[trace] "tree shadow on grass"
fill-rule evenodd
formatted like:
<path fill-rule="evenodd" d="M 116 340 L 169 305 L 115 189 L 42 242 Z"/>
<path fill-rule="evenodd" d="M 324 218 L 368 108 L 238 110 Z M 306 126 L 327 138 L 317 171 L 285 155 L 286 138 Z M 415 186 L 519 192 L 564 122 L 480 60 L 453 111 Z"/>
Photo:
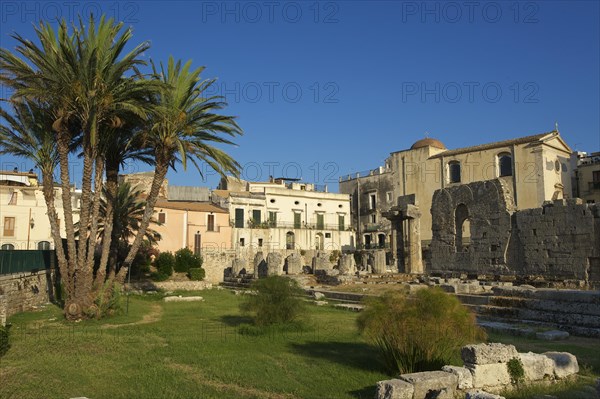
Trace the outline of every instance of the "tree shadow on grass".
<path fill-rule="evenodd" d="M 293 352 L 303 356 L 323 359 L 343 365 L 348 366 L 362 370 L 377 372 L 386 373 L 386 369 L 379 359 L 379 354 L 373 346 L 364 343 L 317 341 L 310 341 L 305 343 L 290 343 L 289 346 Z"/>
<path fill-rule="evenodd" d="M 254 323 L 252 318 L 248 316 L 236 315 L 225 315 L 220 318 L 223 323 L 229 326 L 233 327 L 237 327 L 243 324 L 250 324 Z"/>
<path fill-rule="evenodd" d="M 371 399 L 375 397 L 376 391 L 376 384 L 371 385 L 373 386 L 369 386 L 358 390 L 350 391 L 349 394 L 353 397 L 359 399 Z"/>

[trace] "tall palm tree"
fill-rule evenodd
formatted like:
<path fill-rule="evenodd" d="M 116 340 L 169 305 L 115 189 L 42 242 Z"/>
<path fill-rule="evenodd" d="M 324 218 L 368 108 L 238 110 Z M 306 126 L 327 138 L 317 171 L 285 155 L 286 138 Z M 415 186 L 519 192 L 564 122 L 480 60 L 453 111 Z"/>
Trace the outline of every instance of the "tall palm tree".
<path fill-rule="evenodd" d="M 66 316 L 74 319 L 82 317 L 86 309 L 93 306 L 94 297 L 92 287 L 103 286 L 94 283 L 93 268 L 94 240 L 80 239 L 77 246 L 72 215 L 69 166 L 69 154 L 72 150 L 74 141 L 80 144 L 83 161 L 81 209 L 80 223 L 92 238 L 96 236 L 99 207 L 99 202 L 95 197 L 100 195 L 107 146 L 100 145 L 103 136 L 107 130 L 118 128 L 126 123 L 121 117 L 124 111 L 146 120 L 153 106 L 148 100 L 162 83 L 154 79 L 140 79 L 135 69 L 144 63 L 141 59 L 142 53 L 149 48 L 149 43 L 142 43 L 128 53 L 122 52 L 132 36 L 131 28 L 123 31 L 123 24 L 102 17 L 98 23 L 91 17 L 87 27 L 80 19 L 79 26 L 69 30 L 65 21 L 61 22 L 57 32 L 47 23 L 42 23 L 35 29 L 40 46 L 18 35 L 12 35 L 18 44 L 16 50 L 20 57 L 5 49 L 0 49 L 0 82 L 14 89 L 13 100 L 24 98 L 43 105 L 51 112 L 53 120 L 52 124 L 58 153 L 67 239 L 67 274 L 63 275 L 69 288 L 66 300 Z"/>
<path fill-rule="evenodd" d="M 191 60 L 184 64 L 169 57 L 166 70 L 161 62 L 159 71 L 153 63 L 154 75 L 164 84 L 159 90 L 156 96 L 157 109 L 152 116 L 151 127 L 146 138 L 148 146 L 153 149 L 155 170 L 151 188 L 147 198 L 147 204 L 138 234 L 135 239 L 119 273 L 118 280 L 123 281 L 127 272 L 142 242 L 143 237 L 152 217 L 159 190 L 170 167 L 174 167 L 176 162 L 181 162 L 185 169 L 188 159 L 202 174 L 199 163 L 205 162 L 222 175 L 229 173 L 239 176 L 239 164 L 230 156 L 213 144 L 235 144 L 227 138 L 243 134 L 234 117 L 217 113 L 227 105 L 220 96 L 206 97 L 202 93 L 214 83 L 214 79 L 202 80 L 200 75 L 204 69 L 203 67 L 191 70 Z"/>

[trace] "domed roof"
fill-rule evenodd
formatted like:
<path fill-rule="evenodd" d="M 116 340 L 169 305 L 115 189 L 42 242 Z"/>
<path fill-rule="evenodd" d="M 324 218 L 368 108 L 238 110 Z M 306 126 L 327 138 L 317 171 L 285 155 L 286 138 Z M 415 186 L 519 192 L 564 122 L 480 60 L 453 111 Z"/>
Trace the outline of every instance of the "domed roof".
<path fill-rule="evenodd" d="M 411 147 L 411 149 L 423 148 L 424 147 L 431 146 L 440 149 L 446 149 L 445 145 L 440 141 L 436 139 L 432 138 L 426 138 L 416 141 Z"/>

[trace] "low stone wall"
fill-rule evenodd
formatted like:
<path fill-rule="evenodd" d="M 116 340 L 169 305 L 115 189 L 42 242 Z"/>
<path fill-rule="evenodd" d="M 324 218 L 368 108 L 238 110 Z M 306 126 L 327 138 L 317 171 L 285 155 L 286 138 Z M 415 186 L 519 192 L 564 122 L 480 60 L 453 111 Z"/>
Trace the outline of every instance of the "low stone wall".
<path fill-rule="evenodd" d="M 533 383 L 541 381 L 553 381 L 563 379 L 571 375 L 578 373 L 579 369 L 576 357 L 569 353 L 563 352 L 547 352 L 543 354 L 527 353 L 518 353 L 513 345 L 504 345 L 499 343 L 470 345 L 462 347 L 461 354 L 465 367 L 444 366 L 441 371 L 434 371 L 405 374 L 401 375 L 396 379 L 381 381 L 377 383 L 376 399 L 423 399 L 427 398 L 452 399 L 464 394 L 466 398 L 503 398 L 487 392 L 496 392 L 513 387 L 507 363 L 514 358 L 519 359 L 523 365 L 525 383 Z"/>
<path fill-rule="evenodd" d="M 50 270 L 33 273 L 23 273 L 0 276 L 0 323 L 13 314 L 34 309 L 35 307 L 49 302 L 54 300 L 54 272 Z"/>

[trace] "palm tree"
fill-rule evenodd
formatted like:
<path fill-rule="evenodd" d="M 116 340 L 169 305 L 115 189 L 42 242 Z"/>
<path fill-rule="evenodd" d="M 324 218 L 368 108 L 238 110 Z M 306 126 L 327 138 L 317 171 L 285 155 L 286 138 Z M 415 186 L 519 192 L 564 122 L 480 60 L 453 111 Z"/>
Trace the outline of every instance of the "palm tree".
<path fill-rule="evenodd" d="M 91 287 L 100 287 L 104 281 L 94 283 L 93 268 L 95 241 L 81 238 L 77 246 L 72 215 L 69 166 L 69 154 L 73 149 L 75 142 L 80 147 L 83 158 L 83 168 L 80 224 L 88 231 L 90 237 L 96 237 L 99 203 L 95 197 L 100 195 L 107 146 L 100 145 L 107 130 L 119 128 L 125 123 L 122 117 L 124 112 L 146 120 L 152 109 L 152 93 L 163 84 L 154 79 L 141 79 L 136 72 L 137 67 L 144 64 L 140 57 L 149 47 L 149 43 L 142 43 L 128 53 L 123 55 L 124 48 L 132 36 L 131 29 L 122 31 L 123 24 L 102 18 L 97 25 L 92 17 L 86 29 L 82 21 L 70 31 L 63 20 L 56 33 L 49 23 L 41 23 L 35 32 L 40 42 L 39 46 L 17 34 L 13 35 L 18 44 L 16 51 L 22 58 L 5 49 L 0 49 L 0 82 L 14 89 L 13 100 L 26 99 L 42 105 L 52 114 L 52 126 L 58 153 L 67 239 L 67 273 L 62 275 L 68 286 L 66 304 L 67 317 L 75 319 L 82 317 L 85 310 L 93 306 L 94 296 Z M 102 281 L 104 276 L 95 276 Z"/>
<path fill-rule="evenodd" d="M 203 92 L 214 83 L 215 79 L 201 80 L 200 75 L 204 68 L 191 69 L 191 60 L 184 64 L 169 57 L 166 71 L 162 64 L 159 72 L 153 63 L 154 74 L 164 85 L 160 88 L 156 97 L 157 111 L 152 115 L 151 128 L 146 138 L 147 144 L 154 152 L 154 177 L 147 199 L 147 203 L 138 234 L 135 239 L 119 273 L 118 280 L 123 282 L 128 268 L 131 264 L 142 242 L 143 237 L 152 217 L 159 190 L 169 169 L 180 161 L 185 169 L 189 159 L 201 173 L 199 162 L 205 162 L 222 175 L 229 173 L 239 175 L 239 164 L 230 156 L 213 144 L 233 144 L 226 136 L 232 137 L 243 134 L 234 117 L 216 113 L 227 105 L 219 96 L 203 97 Z"/>

